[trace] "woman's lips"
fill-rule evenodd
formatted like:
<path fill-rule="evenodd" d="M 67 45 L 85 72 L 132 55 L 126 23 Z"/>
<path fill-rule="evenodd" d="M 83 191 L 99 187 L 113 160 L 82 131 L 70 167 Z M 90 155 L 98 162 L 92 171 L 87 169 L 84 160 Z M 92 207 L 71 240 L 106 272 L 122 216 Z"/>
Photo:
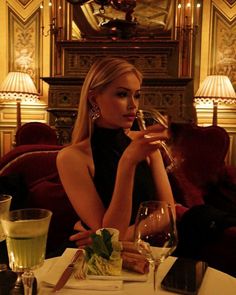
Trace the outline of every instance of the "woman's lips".
<path fill-rule="evenodd" d="M 126 114 L 128 115 L 124 115 L 124 117 L 131 121 L 135 121 L 134 120 L 136 116 L 136 114 Z"/>

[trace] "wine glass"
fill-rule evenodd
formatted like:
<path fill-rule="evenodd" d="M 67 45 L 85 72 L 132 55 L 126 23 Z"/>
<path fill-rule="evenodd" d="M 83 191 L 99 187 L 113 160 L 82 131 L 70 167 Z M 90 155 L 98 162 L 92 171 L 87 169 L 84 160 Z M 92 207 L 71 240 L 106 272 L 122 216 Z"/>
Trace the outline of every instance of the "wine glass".
<path fill-rule="evenodd" d="M 163 201 L 147 201 L 141 203 L 138 211 L 135 223 L 135 232 L 134 236 L 135 244 L 137 249 L 141 254 L 145 255 L 148 260 L 152 266 L 154 271 L 153 284 L 155 293 L 156 287 L 156 273 L 159 265 L 174 251 L 177 246 L 177 240 L 178 242 L 176 226 L 171 206 L 167 202 Z"/>
<path fill-rule="evenodd" d="M 144 108 L 146 109 L 139 109 L 136 114 L 137 123 L 140 130 L 146 130 L 147 126 L 158 124 L 162 126 L 166 129 L 170 128 L 169 127 L 168 117 L 163 115 L 158 111 L 155 109 Z M 170 150 L 166 142 L 162 140 L 159 140 L 160 147 L 162 148 L 165 154 L 166 162 L 167 162 L 167 166 L 166 168 L 167 172 L 172 171 L 177 165 L 176 160 L 172 155 Z"/>
<path fill-rule="evenodd" d="M 33 208 L 26 209 L 14 210 L 3 216 L 2 221 L 3 230 L 6 236 L 7 248 L 9 260 L 9 264 L 12 270 L 16 272 L 23 273 L 21 276 L 24 287 L 24 295 L 31 295 L 34 278 L 33 270 L 43 264 L 45 258 L 47 235 L 52 213 L 51 211 L 45 209 Z"/>
<path fill-rule="evenodd" d="M 3 216 L 4 215 L 8 212 L 9 212 L 11 201 L 13 196 L 5 194 L 0 194 L 0 242 L 6 241 L 5 240 L 6 238 L 2 228 L 1 220 Z M 1 253 L 3 251 L 2 247 L 1 249 Z M 4 267 L 6 266 L 2 265 L 3 268 L 6 268 Z M 0 265 L 2 262 L 3 261 L 0 261 Z M 5 245 L 4 246 L 5 248 Z"/>

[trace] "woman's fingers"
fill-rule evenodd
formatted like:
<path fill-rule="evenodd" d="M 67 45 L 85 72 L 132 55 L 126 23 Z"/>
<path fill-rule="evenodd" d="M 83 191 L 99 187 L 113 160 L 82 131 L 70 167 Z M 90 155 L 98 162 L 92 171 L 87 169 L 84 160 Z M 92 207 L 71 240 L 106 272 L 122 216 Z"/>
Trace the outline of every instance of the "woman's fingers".
<path fill-rule="evenodd" d="M 92 230 L 87 230 L 89 231 L 79 232 L 75 234 L 70 236 L 69 240 L 71 241 L 75 241 L 76 245 L 79 247 L 83 247 L 87 245 L 90 245 L 92 242 L 92 240 L 90 236 L 93 232 Z"/>
<path fill-rule="evenodd" d="M 92 240 L 89 236 L 89 238 L 81 240 L 78 240 L 74 243 L 78 246 L 76 247 L 83 248 L 92 244 Z"/>
<path fill-rule="evenodd" d="M 88 230 L 86 229 L 85 228 L 82 224 L 81 220 L 80 220 L 76 222 L 74 226 L 74 230 L 81 231 L 83 232 Z"/>

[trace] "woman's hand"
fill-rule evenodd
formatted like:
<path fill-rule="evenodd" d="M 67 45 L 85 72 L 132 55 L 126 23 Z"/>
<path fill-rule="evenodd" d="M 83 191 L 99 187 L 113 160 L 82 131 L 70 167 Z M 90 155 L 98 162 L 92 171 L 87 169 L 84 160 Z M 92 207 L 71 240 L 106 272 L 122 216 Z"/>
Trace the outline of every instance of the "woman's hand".
<path fill-rule="evenodd" d="M 149 155 L 156 151 L 160 146 L 160 140 L 166 140 L 168 137 L 168 132 L 166 128 L 158 124 L 149 127 L 145 130 L 137 132 L 130 132 L 128 135 L 131 137 L 132 141 L 128 147 L 127 147 L 122 156 L 123 159 L 127 160 L 131 163 L 136 165 L 139 162 L 146 159 Z"/>
<path fill-rule="evenodd" d="M 92 240 L 90 236 L 93 232 L 92 230 L 86 230 L 83 226 L 81 222 L 82 221 L 77 221 L 73 229 L 78 231 L 78 233 L 71 235 L 69 239 L 71 241 L 75 241 L 75 244 L 80 248 L 84 248 L 86 246 L 91 244 L 92 242 Z"/>
<path fill-rule="evenodd" d="M 71 236 L 70 236 L 69 240 L 71 241 L 75 241 L 75 243 L 78 247 L 79 248 L 84 248 L 86 246 L 90 245 L 92 242 L 90 235 L 94 232 L 92 230 L 88 230 L 84 232 L 79 232 Z"/>

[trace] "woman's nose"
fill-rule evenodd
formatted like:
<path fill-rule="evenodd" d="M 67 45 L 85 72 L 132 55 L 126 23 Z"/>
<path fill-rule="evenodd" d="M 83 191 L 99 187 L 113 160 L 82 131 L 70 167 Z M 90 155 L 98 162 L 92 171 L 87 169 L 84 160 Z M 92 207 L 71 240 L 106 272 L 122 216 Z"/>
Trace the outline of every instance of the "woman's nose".
<path fill-rule="evenodd" d="M 128 108 L 129 109 L 133 109 L 137 107 L 137 106 L 134 100 L 132 99 L 130 99 L 128 103 L 127 109 Z"/>

